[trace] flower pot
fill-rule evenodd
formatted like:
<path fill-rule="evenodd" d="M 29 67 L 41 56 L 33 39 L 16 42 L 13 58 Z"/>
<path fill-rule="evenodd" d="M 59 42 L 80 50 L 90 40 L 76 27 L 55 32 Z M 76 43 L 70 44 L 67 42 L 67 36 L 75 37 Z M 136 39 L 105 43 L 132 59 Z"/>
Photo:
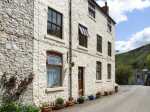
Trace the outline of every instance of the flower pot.
<path fill-rule="evenodd" d="M 118 86 L 115 86 L 115 91 L 117 94 L 118 90 Z"/>
<path fill-rule="evenodd" d="M 85 100 L 85 98 L 83 97 L 81 97 L 77 99 L 77 101 L 79 104 L 83 104 Z"/>
<path fill-rule="evenodd" d="M 52 112 L 52 108 L 50 107 L 42 107 L 41 112 Z"/>
<path fill-rule="evenodd" d="M 109 95 L 112 95 L 114 93 L 111 91 L 110 90 Z"/>
<path fill-rule="evenodd" d="M 99 92 L 97 92 L 96 95 L 96 99 L 99 99 L 101 97 L 101 93 Z"/>
<path fill-rule="evenodd" d="M 88 97 L 89 100 L 94 100 L 95 99 L 93 95 L 89 96 Z"/>
<path fill-rule="evenodd" d="M 74 102 L 72 101 L 67 101 L 65 105 L 65 107 L 73 106 L 74 104 Z"/>
<path fill-rule="evenodd" d="M 108 92 L 105 91 L 104 94 L 104 96 L 108 96 Z"/>
<path fill-rule="evenodd" d="M 56 104 L 54 108 L 54 110 L 59 110 L 65 107 L 63 106 L 65 105 L 62 105 Z"/>

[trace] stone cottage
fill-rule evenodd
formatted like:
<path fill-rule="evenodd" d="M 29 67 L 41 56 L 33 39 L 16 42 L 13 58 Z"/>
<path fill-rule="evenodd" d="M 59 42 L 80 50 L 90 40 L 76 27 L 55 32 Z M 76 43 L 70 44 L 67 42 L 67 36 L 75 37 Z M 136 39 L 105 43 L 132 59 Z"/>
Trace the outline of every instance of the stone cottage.
<path fill-rule="evenodd" d="M 114 90 L 115 80 L 115 52 L 114 48 L 115 36 L 115 23 L 113 19 L 109 16 L 109 8 L 106 2 L 105 6 L 101 7 L 93 0 L 72 0 L 71 12 L 70 14 L 70 9 L 69 0 L 1 0 L 0 3 L 0 77 L 5 72 L 11 75 L 16 75 L 16 71 L 19 77 L 24 77 L 28 76 L 31 72 L 35 74 L 33 82 L 28 88 L 28 89 L 22 98 L 24 102 L 37 104 L 38 105 L 45 102 L 50 102 L 54 101 L 57 97 L 62 97 L 67 100 L 71 96 L 76 99 L 81 96 L 95 95 L 97 92 L 112 91 Z M 69 73 L 71 73 L 71 79 L 69 74 Z M 69 43 L 71 38 L 71 44 Z"/>

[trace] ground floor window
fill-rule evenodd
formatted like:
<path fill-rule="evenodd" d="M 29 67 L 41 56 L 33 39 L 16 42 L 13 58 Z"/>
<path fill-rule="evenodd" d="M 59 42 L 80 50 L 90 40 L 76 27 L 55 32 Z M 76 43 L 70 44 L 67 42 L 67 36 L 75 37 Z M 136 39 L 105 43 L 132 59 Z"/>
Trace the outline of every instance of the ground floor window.
<path fill-rule="evenodd" d="M 107 66 L 108 78 L 109 79 L 111 79 L 111 64 L 108 64 Z"/>
<path fill-rule="evenodd" d="M 50 88 L 62 86 L 62 64 L 63 66 L 62 61 L 62 55 L 58 53 L 52 52 L 47 52 L 47 65 L 46 63 L 47 67 L 47 73 L 48 77 L 47 75 L 48 81 L 47 79 L 48 83 L 48 87 L 52 87 Z"/>
<path fill-rule="evenodd" d="M 96 62 L 96 80 L 101 80 L 102 78 L 102 63 L 100 62 Z"/>

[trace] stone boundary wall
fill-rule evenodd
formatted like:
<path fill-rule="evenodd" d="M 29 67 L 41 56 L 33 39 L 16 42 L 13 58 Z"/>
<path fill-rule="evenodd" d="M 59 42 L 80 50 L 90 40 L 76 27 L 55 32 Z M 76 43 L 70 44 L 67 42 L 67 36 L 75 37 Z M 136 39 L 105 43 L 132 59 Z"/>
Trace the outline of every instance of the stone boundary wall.
<path fill-rule="evenodd" d="M 34 16 L 34 0 L 0 0 L 0 76 L 5 72 L 9 74 L 10 75 L 6 77 L 10 77 L 12 75 L 16 75 L 21 79 L 25 78 L 26 77 L 31 73 L 33 72 L 33 50 L 34 26 L 33 22 Z M 32 103 L 32 85 L 30 85 L 26 93 L 21 97 L 21 102 L 22 100 L 26 103 Z M 2 95 L 0 95 L 0 100 L 2 97 Z"/>

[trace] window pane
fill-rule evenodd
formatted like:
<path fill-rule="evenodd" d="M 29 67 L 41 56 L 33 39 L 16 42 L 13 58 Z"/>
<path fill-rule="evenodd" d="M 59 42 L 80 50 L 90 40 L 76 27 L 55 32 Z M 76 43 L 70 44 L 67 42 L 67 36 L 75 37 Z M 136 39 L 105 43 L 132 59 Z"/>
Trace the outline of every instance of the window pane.
<path fill-rule="evenodd" d="M 48 21 L 52 22 L 52 11 L 53 10 L 49 9 L 48 14 Z"/>
<path fill-rule="evenodd" d="M 98 35 L 97 36 L 97 50 L 98 52 L 102 52 L 102 37 Z"/>
<path fill-rule="evenodd" d="M 54 24 L 52 24 L 52 34 L 55 34 L 56 29 L 56 25 Z"/>
<path fill-rule="evenodd" d="M 87 37 L 89 36 L 88 29 L 85 27 L 81 25 L 79 25 L 79 32 L 83 35 Z"/>
<path fill-rule="evenodd" d="M 48 22 L 47 29 L 47 33 L 58 37 L 61 38 L 62 38 L 62 14 L 50 8 L 49 8 L 48 12 L 49 10 L 48 15 L 48 19 L 47 24 Z"/>
<path fill-rule="evenodd" d="M 95 12 L 96 14 L 95 9 L 95 4 L 91 1 L 88 2 L 89 7 L 88 5 L 89 9 L 88 7 L 89 13 L 89 15 L 94 18 L 95 18 Z"/>
<path fill-rule="evenodd" d="M 101 80 L 101 72 L 102 68 L 100 67 L 102 67 L 101 62 L 97 62 L 96 69 L 96 78 L 97 80 Z"/>
<path fill-rule="evenodd" d="M 108 79 L 111 79 L 111 64 L 109 64 L 107 65 L 108 73 Z"/>
<path fill-rule="evenodd" d="M 61 30 L 60 26 L 59 28 L 58 26 L 56 29 L 56 35 L 60 37 L 62 35 Z"/>
<path fill-rule="evenodd" d="M 57 25 L 61 26 L 62 22 L 61 23 L 62 19 L 60 14 L 57 14 Z"/>
<path fill-rule="evenodd" d="M 48 68 L 48 72 L 47 70 L 48 74 L 48 87 L 54 87 L 61 86 L 61 68 L 59 67 L 52 67 Z"/>
<path fill-rule="evenodd" d="M 52 19 L 53 23 L 57 24 L 56 23 L 56 20 L 57 22 L 56 17 L 56 12 L 53 11 L 52 13 L 53 21 Z"/>
<path fill-rule="evenodd" d="M 79 37 L 79 45 L 80 45 L 87 48 L 87 38 L 88 37 L 81 35 Z"/>
<path fill-rule="evenodd" d="M 88 33 L 88 29 L 85 27 L 79 24 L 79 30 L 78 28 L 79 32 L 79 45 L 80 45 L 87 48 L 88 38 L 89 34 Z"/>
<path fill-rule="evenodd" d="M 54 55 L 49 55 L 48 58 L 48 64 L 55 65 L 62 65 L 62 58 L 60 56 Z"/>
<path fill-rule="evenodd" d="M 112 46 L 110 42 L 108 42 L 108 56 L 111 56 L 112 54 Z"/>
<path fill-rule="evenodd" d="M 53 24 L 49 23 L 47 25 L 47 31 L 48 33 L 52 33 L 52 25 Z"/>

